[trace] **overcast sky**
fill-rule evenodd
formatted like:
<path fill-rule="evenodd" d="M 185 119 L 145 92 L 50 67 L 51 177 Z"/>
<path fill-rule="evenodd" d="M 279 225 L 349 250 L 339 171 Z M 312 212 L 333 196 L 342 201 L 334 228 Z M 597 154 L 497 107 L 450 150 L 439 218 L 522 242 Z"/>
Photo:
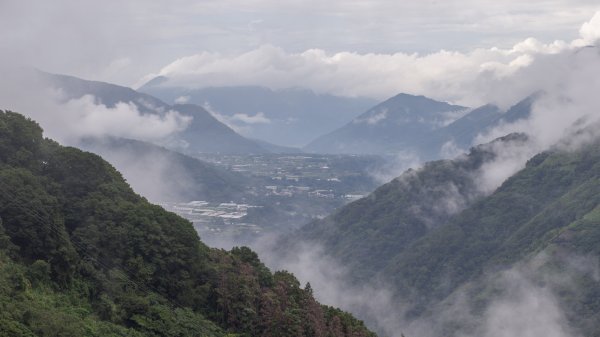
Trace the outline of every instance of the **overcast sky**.
<path fill-rule="evenodd" d="M 581 28 L 600 8 L 597 0 L 541 0 L 537 1 L 495 0 L 450 0 L 440 1 L 370 0 L 321 1 L 315 0 L 264 0 L 84 1 L 68 0 L 40 1 L 0 0 L 0 58 L 6 63 L 36 66 L 43 70 L 134 86 L 155 75 L 180 76 L 179 82 L 197 86 L 200 82 L 214 85 L 257 84 L 273 87 L 306 86 L 318 91 L 383 98 L 395 91 L 429 94 L 434 88 L 421 84 L 410 86 L 399 79 L 400 74 L 418 84 L 424 78 L 440 77 L 437 86 L 451 86 L 458 73 L 478 71 L 487 63 L 528 63 L 527 57 L 540 51 L 561 48 L 560 39 L 567 44 L 582 37 Z M 332 68 L 365 70 L 365 75 L 343 87 L 345 79 L 358 77 L 352 73 L 339 74 Z M 459 102 L 463 100 L 462 93 L 452 91 L 439 97 Z M 506 56 L 506 51 L 528 44 L 530 49 Z M 243 75 L 220 74 L 231 67 Z M 202 78 L 186 76 L 202 72 Z M 337 76 L 325 76 L 335 71 Z"/>

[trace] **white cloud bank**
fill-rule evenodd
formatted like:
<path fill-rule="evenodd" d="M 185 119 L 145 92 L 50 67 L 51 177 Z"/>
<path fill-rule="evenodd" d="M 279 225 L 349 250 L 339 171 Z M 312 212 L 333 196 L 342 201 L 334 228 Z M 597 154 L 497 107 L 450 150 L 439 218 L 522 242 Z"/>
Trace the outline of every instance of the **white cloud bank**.
<path fill-rule="evenodd" d="M 132 103 L 119 102 L 112 108 L 96 103 L 93 96 L 87 95 L 80 98 L 67 101 L 61 108 L 64 113 L 55 121 L 60 124 L 64 131 L 68 132 L 69 136 L 77 138 L 93 136 L 111 136 L 131 138 L 141 140 L 158 141 L 167 137 L 173 133 L 184 130 L 191 121 L 192 117 L 183 115 L 173 110 L 167 112 L 163 115 L 151 114 L 141 114 L 136 106 Z M 46 126 L 55 124 L 42 117 L 41 120 L 47 121 Z M 53 119 L 58 116 L 54 115 Z"/>
<path fill-rule="evenodd" d="M 165 85 L 186 87 L 244 85 L 260 84 L 276 89 L 298 86 L 310 88 L 316 91 L 349 96 L 367 96 L 383 99 L 401 92 L 426 95 L 434 98 L 473 106 L 494 101 L 502 105 L 510 104 L 534 91 L 545 88 L 544 78 L 537 77 L 520 83 L 523 79 L 522 74 L 548 56 L 575 52 L 582 47 L 595 44 L 600 37 L 600 12 L 596 12 L 590 20 L 582 25 L 577 38 L 569 42 L 559 40 L 545 44 L 531 37 L 507 49 L 498 48 L 476 49 L 469 52 L 441 51 L 423 55 L 415 53 L 400 53 L 386 54 L 345 52 L 329 53 L 321 49 L 311 49 L 297 53 L 290 53 L 276 46 L 266 45 L 242 54 L 231 56 L 215 52 L 204 52 L 178 59 L 164 67 L 158 73 L 146 75 L 145 80 L 160 75 L 171 78 Z"/>

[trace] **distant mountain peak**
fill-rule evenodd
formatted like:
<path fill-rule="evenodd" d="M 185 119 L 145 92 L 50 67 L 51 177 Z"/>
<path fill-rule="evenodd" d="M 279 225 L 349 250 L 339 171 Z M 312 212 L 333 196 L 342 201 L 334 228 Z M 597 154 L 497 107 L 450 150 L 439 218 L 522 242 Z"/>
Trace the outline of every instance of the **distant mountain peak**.
<path fill-rule="evenodd" d="M 468 112 L 469 108 L 438 101 L 422 96 L 400 93 L 371 108 L 344 126 L 326 135 L 320 137 L 307 145 L 305 150 L 326 153 L 383 153 L 396 152 L 402 150 L 411 150 L 413 143 L 426 143 L 424 137 L 433 130 L 448 125 Z"/>
<path fill-rule="evenodd" d="M 382 154 L 395 155 L 399 153 L 410 156 L 422 161 L 453 157 L 459 152 L 465 151 L 472 146 L 478 135 L 501 123 L 511 123 L 529 116 L 533 104 L 542 93 L 534 93 L 519 102 L 506 111 L 502 111 L 499 107 L 489 104 L 476 108 L 469 108 L 438 101 L 421 95 L 419 96 L 402 93 L 390 98 L 368 110 L 343 127 L 316 139 L 303 149 L 308 152 L 327 153 Z"/>
<path fill-rule="evenodd" d="M 159 86 L 162 84 L 166 83 L 169 79 L 168 77 L 164 76 L 156 76 L 141 86 L 140 87 L 139 89 L 141 90 L 142 88 L 147 87 Z"/>

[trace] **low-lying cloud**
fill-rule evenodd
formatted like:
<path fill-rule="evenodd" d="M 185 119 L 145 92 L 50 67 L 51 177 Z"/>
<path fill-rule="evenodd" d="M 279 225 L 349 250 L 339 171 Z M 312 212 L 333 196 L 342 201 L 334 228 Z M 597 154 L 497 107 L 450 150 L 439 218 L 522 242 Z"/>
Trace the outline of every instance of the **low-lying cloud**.
<path fill-rule="evenodd" d="M 596 126 L 600 121 L 600 76 L 600 48 L 590 47 L 547 57 L 528 69 L 524 75 L 535 77 L 544 78 L 544 74 L 549 74 L 544 89 L 536 98 L 529 117 L 512 123 L 503 124 L 482 133 L 474 140 L 474 144 L 483 143 L 510 133 L 517 132 L 527 134 L 528 138 L 527 144 L 516 147 L 510 145 L 498 144 L 494 150 L 497 155 L 495 161 L 487 164 L 482 170 L 481 175 L 482 187 L 491 191 L 497 187 L 506 179 L 524 167 L 528 159 L 537 153 L 551 149 L 560 149 L 573 150 L 600 136 L 600 132 Z M 595 16 L 600 20 L 600 15 Z"/>
<path fill-rule="evenodd" d="M 24 114 L 38 122 L 45 131 L 45 135 L 68 145 L 76 145 L 81 138 L 108 136 L 130 138 L 149 141 L 159 141 L 185 129 L 193 118 L 183 115 L 176 111 L 166 111 L 154 114 L 140 112 L 136 105 L 130 102 L 119 102 L 113 108 L 97 102 L 94 96 L 88 95 L 73 99 L 66 99 L 61 90 L 52 88 L 41 81 L 38 74 L 28 69 L 8 70 L 3 73 L 7 75 L 0 85 L 0 96 L 1 108 L 15 111 Z"/>
<path fill-rule="evenodd" d="M 119 102 L 112 108 L 96 103 L 94 97 L 89 94 L 78 99 L 70 99 L 60 106 L 65 115 L 53 116 L 53 122 L 41 117 L 41 122 L 45 125 L 52 125 L 50 132 L 55 132 L 54 122 L 60 122 L 62 136 L 77 139 L 90 136 L 95 137 L 106 136 L 123 137 L 149 141 L 158 141 L 165 138 L 174 133 L 184 130 L 191 121 L 192 117 L 182 115 L 178 112 L 173 110 L 167 112 L 163 115 L 151 114 L 142 114 L 133 103 Z"/>
<path fill-rule="evenodd" d="M 598 262 L 596 258 L 566 254 L 562 260 L 553 260 L 544 252 L 520 262 L 509 268 L 487 272 L 479 278 L 463 285 L 443 301 L 432 303 L 427 313 L 415 318 L 407 314 L 413 304 L 409 298 L 402 298 L 395 295 L 394 286 L 381 279 L 375 278 L 365 283 L 352 283 L 352 272 L 326 253 L 320 245 L 312 243 L 302 243 L 288 249 L 285 256 L 274 252 L 268 243 L 258 242 L 255 248 L 268 266 L 272 268 L 289 270 L 304 284 L 309 281 L 317 299 L 324 304 L 336 306 L 351 312 L 383 336 L 396 337 L 406 336 L 427 337 L 449 336 L 472 337 L 511 337 L 515 336 L 534 337 L 580 337 L 570 324 L 566 310 L 558 295 L 559 290 L 578 293 L 575 278 L 584 275 L 595 277 L 598 273 Z M 486 306 L 475 309 L 474 299 L 470 293 L 473 287 L 485 292 L 487 297 Z M 546 268 L 548 263 L 560 263 L 562 267 L 559 271 Z"/>
<path fill-rule="evenodd" d="M 250 115 L 245 113 L 236 113 L 232 115 L 228 115 L 220 112 L 213 108 L 209 102 L 205 102 L 202 106 L 207 111 L 214 117 L 219 121 L 235 131 L 236 132 L 246 136 L 251 134 L 251 129 L 253 125 L 262 124 L 269 124 L 273 121 L 267 117 L 263 112 L 258 112 L 254 115 Z"/>
<path fill-rule="evenodd" d="M 243 113 L 237 113 L 231 116 L 230 119 L 231 121 L 236 122 L 236 121 L 247 124 L 267 124 L 271 123 L 271 121 L 263 112 L 259 112 L 254 115 L 251 115 Z"/>

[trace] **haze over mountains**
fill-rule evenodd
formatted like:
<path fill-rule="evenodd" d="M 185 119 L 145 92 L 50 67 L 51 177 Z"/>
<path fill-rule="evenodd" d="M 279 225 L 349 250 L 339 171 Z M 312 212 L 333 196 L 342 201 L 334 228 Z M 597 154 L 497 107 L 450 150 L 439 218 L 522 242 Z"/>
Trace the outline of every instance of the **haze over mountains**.
<path fill-rule="evenodd" d="M 275 90 L 259 87 L 213 87 L 198 89 L 162 86 L 169 79 L 157 76 L 138 90 L 170 102 L 185 102 L 203 106 L 219 119 L 252 138 L 266 151 L 277 153 L 293 153 L 299 151 L 294 148 L 276 145 L 295 144 L 308 144 L 302 148 L 308 152 L 327 153 L 400 155 L 418 158 L 419 162 L 441 158 L 451 157 L 465 151 L 474 144 L 477 136 L 498 125 L 526 118 L 538 94 L 529 96 L 505 111 L 491 103 L 474 109 L 436 101 L 423 96 L 399 94 L 379 104 L 371 99 L 337 97 L 330 95 L 317 95 L 308 90 L 295 89 Z M 243 153 L 256 150 L 241 147 Z M 219 152 L 208 148 L 205 152 Z M 265 139 L 270 143 L 261 143 Z"/>
<path fill-rule="evenodd" d="M 43 76 L 50 85 L 61 90 L 62 100 L 66 101 L 92 97 L 95 104 L 101 104 L 110 110 L 120 104 L 132 104 L 140 115 L 169 119 L 175 114 L 177 129 L 165 136 L 151 140 L 155 143 L 173 150 L 193 155 L 202 153 L 243 154 L 279 153 L 300 153 L 298 148 L 280 146 L 295 133 L 303 134 L 306 139 L 323 128 L 340 127 L 332 132 L 319 136 L 302 149 L 307 152 L 331 154 L 375 154 L 413 158 L 413 162 L 419 163 L 440 158 L 448 158 L 466 151 L 471 145 L 476 145 L 478 136 L 499 125 L 526 118 L 530 112 L 531 106 L 542 93 L 529 96 L 506 111 L 490 104 L 474 109 L 436 101 L 423 96 L 399 94 L 371 108 L 357 117 L 351 117 L 357 113 L 340 114 L 341 111 L 361 109 L 372 100 L 344 98 L 329 96 L 318 96 L 311 92 L 302 90 L 274 91 L 263 88 L 248 87 L 228 88 L 208 88 L 192 92 L 231 107 L 238 114 L 249 116 L 260 106 L 276 108 L 283 104 L 296 110 L 283 112 L 294 119 L 294 123 L 284 127 L 276 123 L 264 123 L 264 130 L 274 142 L 246 138 L 220 121 L 211 113 L 199 105 L 190 103 L 170 105 L 150 95 L 138 92 L 132 89 L 101 82 L 83 80 L 68 76 L 47 74 Z M 147 90 L 162 93 L 169 91 L 160 87 L 149 86 Z M 179 94 L 184 89 L 176 88 L 172 89 Z M 335 114 L 335 120 L 324 121 Z M 298 111 L 310 112 L 304 115 Z M 296 131 L 291 132 L 288 127 Z"/>
<path fill-rule="evenodd" d="M 221 120 L 247 136 L 268 141 L 272 144 L 297 146 L 308 152 L 331 154 L 376 154 L 411 157 L 417 158 L 419 162 L 455 156 L 473 146 L 476 136 L 502 123 L 511 123 L 518 119 L 526 118 L 537 94 L 525 98 L 506 111 L 492 104 L 488 104 L 477 108 L 469 108 L 437 101 L 423 96 L 415 96 L 401 93 L 378 104 L 373 99 L 336 97 L 331 95 L 316 95 L 312 91 L 300 89 L 273 90 L 257 86 L 234 87 L 212 87 L 197 89 L 186 87 L 175 87 L 164 84 L 169 82 L 167 77 L 157 77 L 140 87 L 139 91 L 156 96 L 168 102 L 183 101 L 203 106 L 208 109 Z M 276 152 L 294 152 L 292 148 L 278 149 L 264 145 Z"/>
<path fill-rule="evenodd" d="M 154 202 L 168 201 L 177 202 L 187 202 L 193 200 L 209 200 L 215 202 L 228 202 L 232 200 L 245 200 L 248 196 L 248 187 L 253 185 L 247 178 L 205 162 L 153 144 L 136 140 L 121 138 L 104 137 L 100 138 L 85 138 L 77 146 L 83 149 L 100 155 L 120 170 L 124 177 L 136 192 Z M 154 181 L 153 185 L 147 182 Z"/>
<path fill-rule="evenodd" d="M 534 94 L 520 102 L 505 112 L 496 106 L 490 104 L 474 109 L 436 101 L 422 96 L 400 94 L 383 102 L 357 117 L 344 126 L 311 142 L 303 149 L 321 153 L 375 153 L 393 155 L 400 153 L 407 157 L 414 156 L 424 161 L 454 156 L 474 145 L 476 136 L 502 123 L 511 123 L 519 119 L 527 118 L 535 98 Z"/>
<path fill-rule="evenodd" d="M 168 79 L 164 77 L 157 77 L 140 87 L 138 91 L 152 95 L 168 102 L 184 102 L 196 104 L 211 110 L 213 114 L 249 138 L 255 138 L 279 145 L 295 147 L 302 147 L 317 137 L 339 127 L 377 103 L 375 99 L 343 97 L 326 94 L 316 94 L 311 90 L 296 88 L 273 90 L 263 87 L 251 86 L 213 87 L 196 89 L 185 87 L 174 87 L 168 86 Z"/>
<path fill-rule="evenodd" d="M 400 94 L 372 108 L 336 131 L 318 138 L 304 149 L 308 152 L 357 154 L 380 154 L 390 157 L 391 161 L 374 170 L 373 176 L 377 179 L 384 181 L 398 174 L 409 165 L 418 165 L 424 161 L 455 156 L 463 152 L 477 142 L 476 137 L 503 123 L 510 123 L 528 116 L 532 105 L 541 94 L 532 95 L 504 112 L 492 104 L 475 109 L 471 109 L 433 100 L 422 96 Z M 154 143 L 182 153 L 194 156 L 204 153 L 236 154 L 299 153 L 298 149 L 281 146 L 259 140 L 252 140 L 241 136 L 218 120 L 202 107 L 190 103 L 169 105 L 150 95 L 139 93 L 131 89 L 106 83 L 83 80 L 67 76 L 43 74 L 44 79 L 53 87 L 60 88 L 63 101 L 70 102 L 92 97 L 94 104 L 101 104 L 108 109 L 125 104 L 143 116 L 156 117 L 165 119 L 175 114 L 175 129 L 164 136 L 149 140 Z M 273 94 L 266 98 L 246 93 L 257 102 L 269 105 L 271 99 L 277 100 L 282 98 Z M 297 122 L 316 123 L 309 116 L 302 116 L 303 120 Z M 400 169 L 395 168 L 397 157 L 408 162 L 400 164 Z M 297 104 L 296 109 L 304 109 L 304 105 Z M 147 138 L 131 137 L 145 142 Z M 122 170 L 127 173 L 129 168 L 122 166 Z M 223 91 L 214 89 L 222 95 Z M 297 132 L 306 132 L 301 128 Z"/>
<path fill-rule="evenodd" d="M 349 270 L 343 274 L 347 281 L 362 284 L 379 279 L 395 297 L 383 306 L 392 305 L 397 315 L 395 323 L 375 318 L 388 334 L 401 327 L 409 334 L 429 336 L 456 336 L 486 334 L 489 315 L 494 315 L 495 306 L 511 301 L 511 308 L 520 308 L 527 315 L 539 314 L 542 322 L 530 323 L 516 314 L 505 313 L 515 325 L 507 324 L 505 328 L 518 334 L 533 331 L 533 336 L 541 336 L 552 331 L 560 336 L 577 335 L 594 335 L 598 330 L 599 314 L 594 305 L 583 298 L 598 298 L 599 280 L 596 273 L 600 256 L 595 244 L 600 224 L 598 216 L 600 163 L 598 138 L 583 137 L 583 145 L 576 151 L 561 146 L 533 157 L 524 169 L 508 179 L 491 194 L 481 189 L 482 170 L 489 161 L 497 160 L 494 148 L 503 143 L 522 148 L 527 146 L 527 136 L 513 135 L 490 144 L 477 147 L 467 156 L 450 161 L 430 162 L 419 170 L 407 172 L 393 181 L 379 188 L 371 195 L 342 208 L 326 219 L 305 226 L 287 244 L 304 239 L 322 246 L 322 251 L 339 259 Z M 532 305 L 527 297 L 538 292 L 536 300 L 548 304 L 546 308 Z"/>
<path fill-rule="evenodd" d="M 195 153 L 205 152 L 218 153 L 264 153 L 269 152 L 254 141 L 244 138 L 216 119 L 207 111 L 200 106 L 188 104 L 181 104 L 169 105 L 153 97 L 128 88 L 107 83 L 79 79 L 74 77 L 49 74 L 45 75 L 52 86 L 62 89 L 67 99 L 78 99 L 86 95 L 92 95 L 97 102 L 103 104 L 112 109 L 117 103 L 132 104 L 143 114 L 151 114 L 163 116 L 170 111 L 174 111 L 185 117 L 191 117 L 189 122 L 181 131 L 171 135 L 167 139 L 160 140 L 167 146 L 182 152 Z"/>

